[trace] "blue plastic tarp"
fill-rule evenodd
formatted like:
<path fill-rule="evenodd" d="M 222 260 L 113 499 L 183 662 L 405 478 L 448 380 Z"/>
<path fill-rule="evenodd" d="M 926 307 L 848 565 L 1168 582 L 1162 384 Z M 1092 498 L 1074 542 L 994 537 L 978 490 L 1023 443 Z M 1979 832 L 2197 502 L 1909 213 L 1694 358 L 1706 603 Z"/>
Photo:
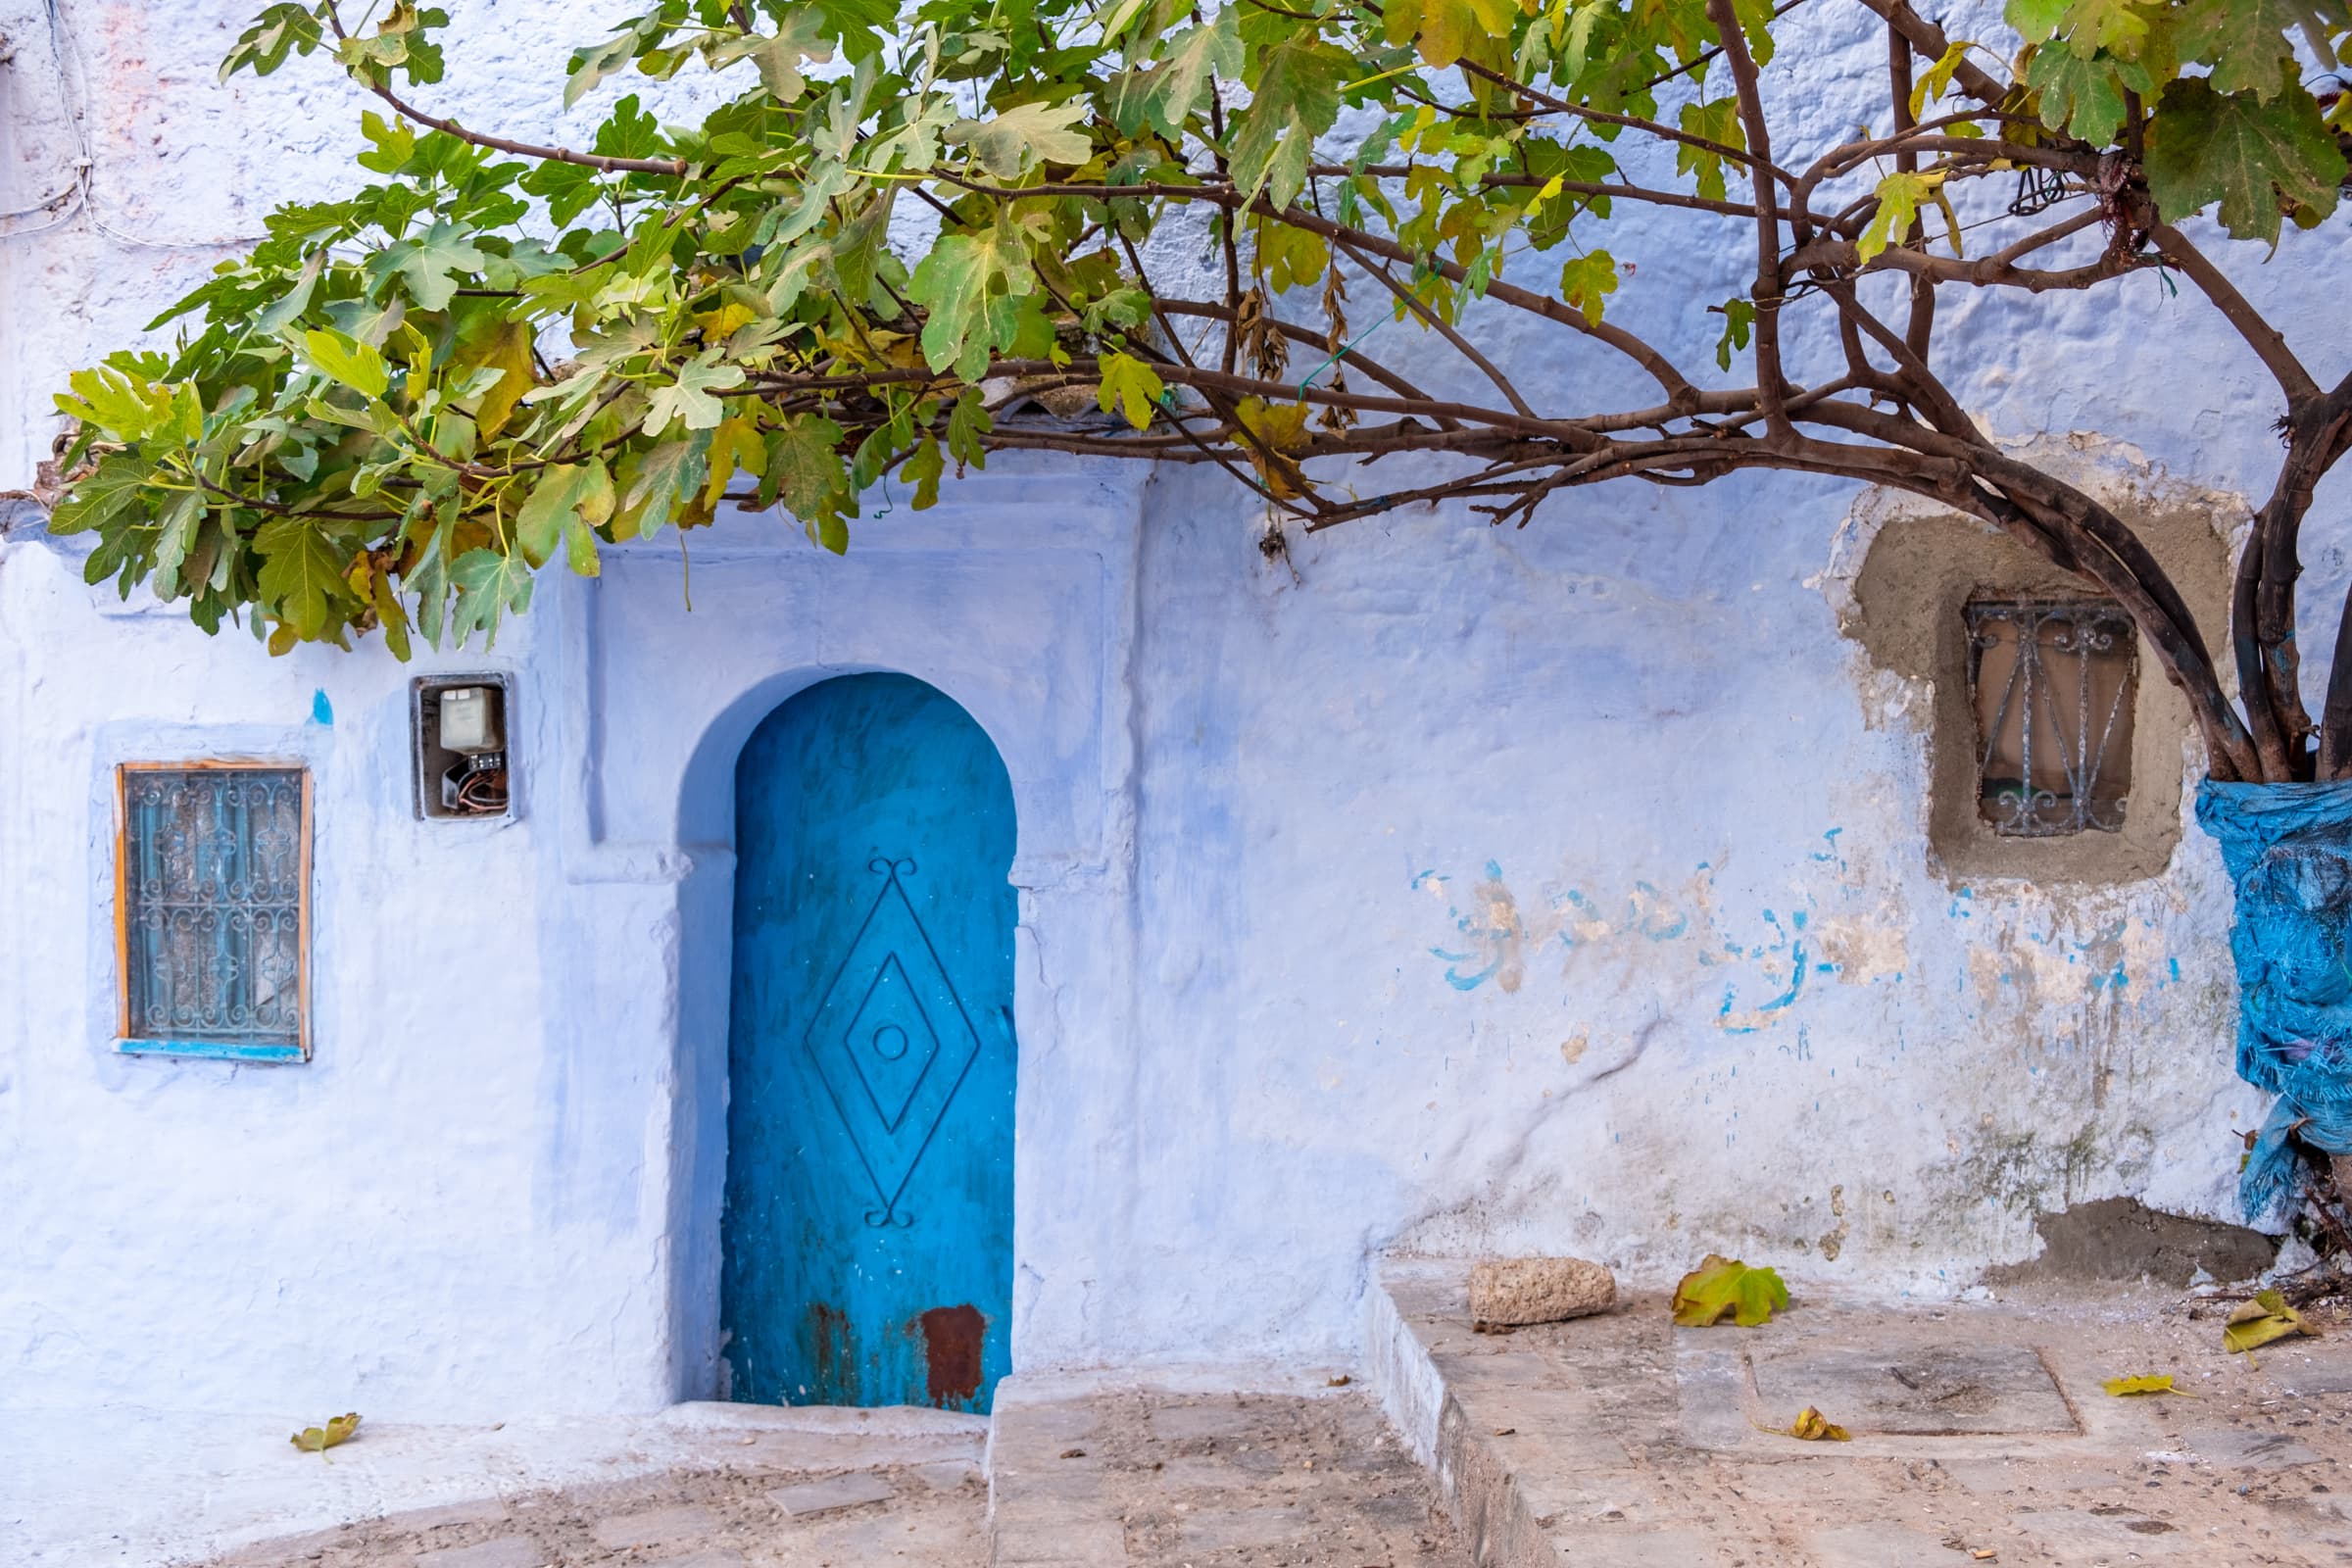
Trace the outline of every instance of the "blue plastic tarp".
<path fill-rule="evenodd" d="M 2197 819 L 2218 842 L 2236 896 L 2231 947 L 2241 991 L 2235 1067 L 2244 1080 L 2278 1096 L 2241 1172 L 2240 1196 L 2249 1222 L 2282 1227 L 2302 1194 L 2305 1152 L 2352 1153 L 2352 781 L 2278 785 L 2207 782 L 2197 793 Z"/>

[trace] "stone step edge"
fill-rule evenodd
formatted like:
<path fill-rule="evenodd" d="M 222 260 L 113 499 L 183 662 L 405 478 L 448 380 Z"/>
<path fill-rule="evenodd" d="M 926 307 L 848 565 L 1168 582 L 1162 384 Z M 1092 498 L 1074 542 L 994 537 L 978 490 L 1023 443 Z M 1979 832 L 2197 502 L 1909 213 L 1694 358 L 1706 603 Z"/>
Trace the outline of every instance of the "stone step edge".
<path fill-rule="evenodd" d="M 1423 1342 L 1410 1328 L 1388 1287 L 1396 1277 L 1460 1278 L 1465 1265 L 1434 1262 L 1390 1264 L 1376 1269 L 1364 1295 L 1363 1350 L 1365 1375 L 1385 1411 L 1418 1461 L 1433 1473 L 1440 1496 L 1478 1568 L 1559 1568 L 1559 1551 L 1523 1497 L 1508 1462 L 1469 1422 Z"/>

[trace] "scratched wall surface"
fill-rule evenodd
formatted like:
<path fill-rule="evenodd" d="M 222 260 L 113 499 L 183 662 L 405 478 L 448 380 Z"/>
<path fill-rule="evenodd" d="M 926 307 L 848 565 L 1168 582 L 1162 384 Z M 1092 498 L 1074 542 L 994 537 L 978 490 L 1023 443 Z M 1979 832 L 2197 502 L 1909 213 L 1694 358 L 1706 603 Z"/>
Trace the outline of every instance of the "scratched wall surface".
<path fill-rule="evenodd" d="M 772 704 L 828 671 L 905 668 L 956 697 L 1004 754 L 1020 813 L 1014 1366 L 1351 1356 L 1367 1259 L 1380 1250 L 1575 1250 L 1655 1281 L 1714 1248 L 1779 1263 L 1798 1281 L 1941 1294 L 2033 1251 L 2035 1213 L 2112 1196 L 2222 1219 L 2256 1098 L 2231 1079 L 2227 891 L 2213 848 L 2191 825 L 2161 875 L 2105 887 L 1947 879 L 1927 859 L 1928 690 L 1875 665 L 1838 629 L 1883 502 L 1837 485 L 1755 475 L 1695 492 L 1580 491 L 1507 535 L 1454 511 L 1401 513 L 1260 555 L 1254 512 L 1214 476 L 1052 469 L 1004 460 L 929 514 L 867 522 L 846 562 L 814 555 L 772 519 L 733 518 L 697 546 L 690 613 L 672 551 L 612 551 L 602 584 L 548 586 L 530 623 L 429 667 L 512 671 L 526 750 L 516 823 L 451 830 L 414 822 L 405 768 L 407 671 L 376 650 L 270 658 L 237 634 L 207 641 L 166 609 L 83 588 L 69 542 L 0 537 L 0 1405 L 124 1403 L 443 1416 L 646 1406 L 712 1386 L 734 750 Z M 0 486 L 22 483 L 55 428 L 41 410 L 64 371 L 125 337 L 220 252 L 155 246 L 253 232 L 270 201 L 342 178 L 359 107 L 317 69 L 219 88 L 211 68 L 244 12 L 233 0 L 67 1 L 67 63 L 96 161 L 89 213 L 0 245 Z M 126 758 L 230 754 L 300 758 L 319 780 L 314 1063 L 278 1070 L 114 1055 L 106 769 Z M 1972 410 L 2120 498 L 2260 491 L 2277 452 L 2252 360 L 2151 276 L 2097 300 L 1966 300 L 1951 313 L 1996 344 L 1951 372 Z M 448 103 L 524 133 L 553 125 L 559 52 L 594 22 L 549 0 L 464 4 Z M 75 158 L 37 6 L 5 0 L 8 209 L 38 201 Z M 1825 136 L 1860 122 L 1880 35 L 1808 9 L 1775 77 Z M 1741 287 L 1738 245 L 1649 247 L 1611 309 L 1661 330 Z M 2239 282 L 2285 319 L 2328 320 L 2352 231 L 2338 219 L 2290 264 L 2230 252 Z M 2342 600 L 2347 483 L 2329 480 L 2306 536 L 2310 605 Z M 1582 398 L 1615 384 L 1573 345 L 1506 337 L 1501 358 Z M 2352 346 L 2317 343 L 2332 380 Z"/>

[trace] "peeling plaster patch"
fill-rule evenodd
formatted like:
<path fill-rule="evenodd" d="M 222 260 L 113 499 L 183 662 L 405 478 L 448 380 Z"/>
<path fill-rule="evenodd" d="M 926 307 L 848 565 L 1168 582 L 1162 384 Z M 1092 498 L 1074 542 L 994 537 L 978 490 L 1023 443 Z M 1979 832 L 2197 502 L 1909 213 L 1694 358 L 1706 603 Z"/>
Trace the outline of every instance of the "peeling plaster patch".
<path fill-rule="evenodd" d="M 1893 900 L 1889 897 L 1868 915 L 1824 919 L 1815 934 L 1822 958 L 1834 965 L 1839 980 L 1847 984 L 1866 984 L 1902 979 L 1910 964 L 1905 931 Z"/>
<path fill-rule="evenodd" d="M 2187 701 L 2165 679 L 2151 649 L 2140 646 L 2130 763 L 2132 786 L 2121 830 L 2034 840 L 2003 837 L 1983 820 L 1978 805 L 1976 713 L 1969 699 L 1963 607 L 1975 597 L 2085 598 L 2098 589 L 1982 522 L 1910 498 L 1871 491 L 1855 503 L 1833 540 L 1830 563 L 1807 583 L 1822 592 L 1860 655 L 1851 673 L 1867 726 L 1914 731 L 1923 744 L 1931 860 L 1951 880 L 1991 876 L 2098 885 L 2162 876 L 2181 839 L 2183 783 L 2199 766 Z M 2170 480 L 2134 449 L 2079 435 L 2036 445 L 2034 456 L 2093 494 L 2129 522 L 2167 570 L 2210 639 L 2227 631 L 2231 532 L 2249 513 L 2244 499 Z"/>

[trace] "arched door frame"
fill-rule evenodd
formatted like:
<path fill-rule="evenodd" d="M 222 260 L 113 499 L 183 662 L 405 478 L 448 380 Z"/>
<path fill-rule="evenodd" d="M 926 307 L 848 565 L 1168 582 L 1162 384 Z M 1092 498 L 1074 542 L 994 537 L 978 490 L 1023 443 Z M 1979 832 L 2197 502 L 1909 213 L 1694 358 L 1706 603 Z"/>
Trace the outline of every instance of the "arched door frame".
<path fill-rule="evenodd" d="M 1131 1122 L 1125 1075 L 1110 1056 L 1071 1051 L 1059 995 L 1082 973 L 1086 990 L 1123 996 L 1135 766 L 1127 671 L 1134 637 L 1140 494 L 1135 484 L 1027 473 L 1008 461 L 961 486 L 949 504 L 863 534 L 846 559 L 811 550 L 789 519 L 729 519 L 738 543 L 695 546 L 692 614 L 682 612 L 676 550 L 628 545 L 606 552 L 602 577 L 552 582 L 532 626 L 561 671 L 545 712 L 562 878 L 573 887 L 581 922 L 657 920 L 644 958 L 658 963 L 667 1047 L 646 1066 L 663 1107 L 647 1126 L 645 1201 L 661 1240 L 656 1275 L 667 1328 L 657 1353 L 670 1397 L 710 1398 L 716 1387 L 734 850 L 732 781 L 742 745 L 766 713 L 804 688 L 834 675 L 889 670 L 922 679 L 958 703 L 990 735 L 1010 776 L 1018 824 L 1014 1016 L 1020 1051 L 1016 1114 L 1014 1371 L 1082 1333 L 1085 1284 L 1050 1259 L 1072 1245 L 1055 1239 L 1074 1222 L 1036 1174 L 1082 1117 L 1098 1147 Z"/>

